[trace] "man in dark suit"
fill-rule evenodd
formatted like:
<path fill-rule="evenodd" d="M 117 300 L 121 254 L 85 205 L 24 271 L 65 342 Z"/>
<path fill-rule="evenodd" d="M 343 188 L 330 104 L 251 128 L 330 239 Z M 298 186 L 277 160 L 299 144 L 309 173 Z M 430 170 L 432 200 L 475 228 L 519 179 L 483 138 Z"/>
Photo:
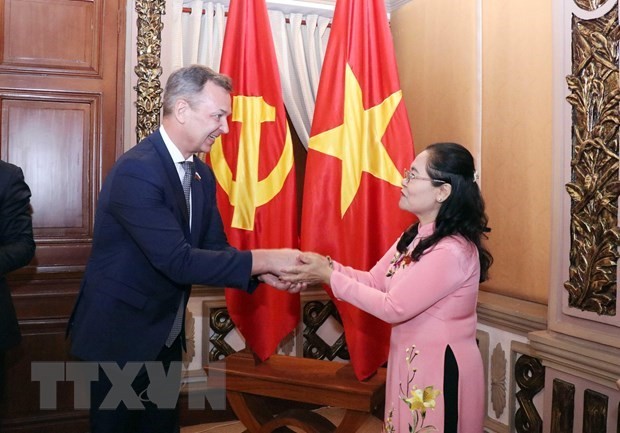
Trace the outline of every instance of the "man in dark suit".
<path fill-rule="evenodd" d="M 30 208 L 30 190 L 24 179 L 22 171 L 19 167 L 0 160 L 0 402 L 4 395 L 5 373 L 5 354 L 6 350 L 17 345 L 20 340 L 20 333 L 15 311 L 6 277 L 8 273 L 28 264 L 33 257 L 35 250 L 35 243 L 33 237 L 32 222 Z"/>
<path fill-rule="evenodd" d="M 161 362 L 167 372 L 171 365 L 180 365 L 182 348 L 184 341 L 183 318 L 192 284 L 234 287 L 251 292 L 257 287 L 257 277 L 280 289 L 289 289 L 274 276 L 288 264 L 295 263 L 298 251 L 289 249 L 240 251 L 228 245 L 219 211 L 216 207 L 216 181 L 212 170 L 194 155 L 199 152 L 209 152 L 218 135 L 228 132 L 227 116 L 231 114 L 231 83 L 229 78 L 202 66 L 194 65 L 174 72 L 167 81 L 164 96 L 162 124 L 159 129 L 123 155 L 107 175 L 99 197 L 95 222 L 92 251 L 68 329 L 72 339 L 72 353 L 82 360 L 117 363 L 122 368 L 128 363 L 154 361 Z M 112 386 L 104 371 L 99 369 L 99 380 L 91 386 L 91 433 L 108 432 L 175 432 L 179 429 L 177 410 L 158 407 L 150 394 L 148 372 L 143 368 L 131 385 L 147 409 L 129 411 L 125 404 L 112 408 L 105 407 L 105 398 Z M 191 184 L 191 194 L 187 202 L 183 187 L 184 180 Z"/>

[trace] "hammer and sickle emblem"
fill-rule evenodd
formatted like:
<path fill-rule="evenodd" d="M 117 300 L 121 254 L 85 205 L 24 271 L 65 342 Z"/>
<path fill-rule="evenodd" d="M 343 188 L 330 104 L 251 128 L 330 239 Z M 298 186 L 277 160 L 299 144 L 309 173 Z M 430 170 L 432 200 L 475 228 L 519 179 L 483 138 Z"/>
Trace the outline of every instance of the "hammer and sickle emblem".
<path fill-rule="evenodd" d="M 259 180 L 258 175 L 260 148 L 261 123 L 275 121 L 275 108 L 266 103 L 262 97 L 246 96 L 233 96 L 232 121 L 241 122 L 241 128 L 235 181 L 232 172 L 224 155 L 220 136 L 214 143 L 210 152 L 213 169 L 217 180 L 229 197 L 229 202 L 234 208 L 231 227 L 253 231 L 255 218 L 255 212 L 258 207 L 267 203 L 279 193 L 294 163 L 291 135 L 287 123 L 285 144 L 277 164 L 265 179 Z"/>

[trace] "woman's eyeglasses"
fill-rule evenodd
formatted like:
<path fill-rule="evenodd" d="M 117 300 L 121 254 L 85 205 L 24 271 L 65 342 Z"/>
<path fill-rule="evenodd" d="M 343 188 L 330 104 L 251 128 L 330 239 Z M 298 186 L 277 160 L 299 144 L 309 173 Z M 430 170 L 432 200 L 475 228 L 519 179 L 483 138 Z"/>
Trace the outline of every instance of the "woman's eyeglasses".
<path fill-rule="evenodd" d="M 417 175 L 410 169 L 404 169 L 403 174 L 403 178 L 406 184 L 407 184 L 412 180 L 421 180 L 434 182 L 441 183 L 446 183 L 446 182 L 438 179 L 434 179 L 426 177 L 422 177 Z"/>

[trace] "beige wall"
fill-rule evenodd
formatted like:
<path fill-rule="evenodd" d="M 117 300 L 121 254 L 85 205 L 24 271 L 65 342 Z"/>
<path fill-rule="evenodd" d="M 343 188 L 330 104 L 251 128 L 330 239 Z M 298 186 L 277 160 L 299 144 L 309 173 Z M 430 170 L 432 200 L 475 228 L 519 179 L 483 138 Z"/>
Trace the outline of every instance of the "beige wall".
<path fill-rule="evenodd" d="M 490 280 L 483 285 L 483 290 L 547 304 L 550 277 L 551 228 L 552 69 L 551 0 L 514 0 L 501 2 L 486 0 L 414 0 L 392 13 L 391 22 L 402 87 L 410 118 L 417 153 L 433 141 L 448 140 L 460 142 L 469 148 L 477 159 L 492 232 L 488 244 L 495 259 Z"/>
<path fill-rule="evenodd" d="M 478 108 L 475 102 L 479 93 L 476 77 L 476 15 L 472 0 L 413 0 L 391 14 L 391 25 L 402 88 L 410 119 L 417 153 L 434 141 L 458 141 L 473 151 L 478 139 Z"/>

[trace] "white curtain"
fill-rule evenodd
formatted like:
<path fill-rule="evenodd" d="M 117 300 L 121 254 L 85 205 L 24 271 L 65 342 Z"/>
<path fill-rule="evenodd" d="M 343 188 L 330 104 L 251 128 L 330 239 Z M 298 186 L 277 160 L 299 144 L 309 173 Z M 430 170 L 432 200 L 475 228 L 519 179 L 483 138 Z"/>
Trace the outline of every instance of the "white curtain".
<path fill-rule="evenodd" d="M 206 65 L 217 71 L 219 68 L 226 22 L 225 11 L 223 4 L 211 2 L 205 2 L 201 0 L 166 0 L 166 13 L 162 18 L 164 26 L 162 32 L 162 57 L 161 62 L 163 70 L 162 83 L 165 83 L 170 73 L 178 68 L 196 63 Z M 183 12 L 184 7 L 191 10 L 191 12 Z"/>
<path fill-rule="evenodd" d="M 281 11 L 269 11 L 269 15 L 282 86 L 284 102 L 294 127 L 303 144 L 307 147 L 322 63 L 329 34 L 330 18 L 314 15 L 304 15 L 292 13 L 287 18 Z M 219 70 L 226 21 L 224 5 L 214 2 L 208 2 L 200 0 L 166 0 L 166 14 L 163 18 L 164 25 L 162 33 L 162 87 L 171 71 L 183 66 L 198 63 Z M 183 7 L 191 9 L 191 13 L 183 12 Z"/>
<path fill-rule="evenodd" d="M 283 98 L 292 123 L 303 145 L 307 148 L 309 138 L 322 63 L 329 34 L 329 19 L 315 15 L 305 15 L 290 13 L 288 21 L 281 11 L 269 11 L 269 15 L 282 86 Z"/>

